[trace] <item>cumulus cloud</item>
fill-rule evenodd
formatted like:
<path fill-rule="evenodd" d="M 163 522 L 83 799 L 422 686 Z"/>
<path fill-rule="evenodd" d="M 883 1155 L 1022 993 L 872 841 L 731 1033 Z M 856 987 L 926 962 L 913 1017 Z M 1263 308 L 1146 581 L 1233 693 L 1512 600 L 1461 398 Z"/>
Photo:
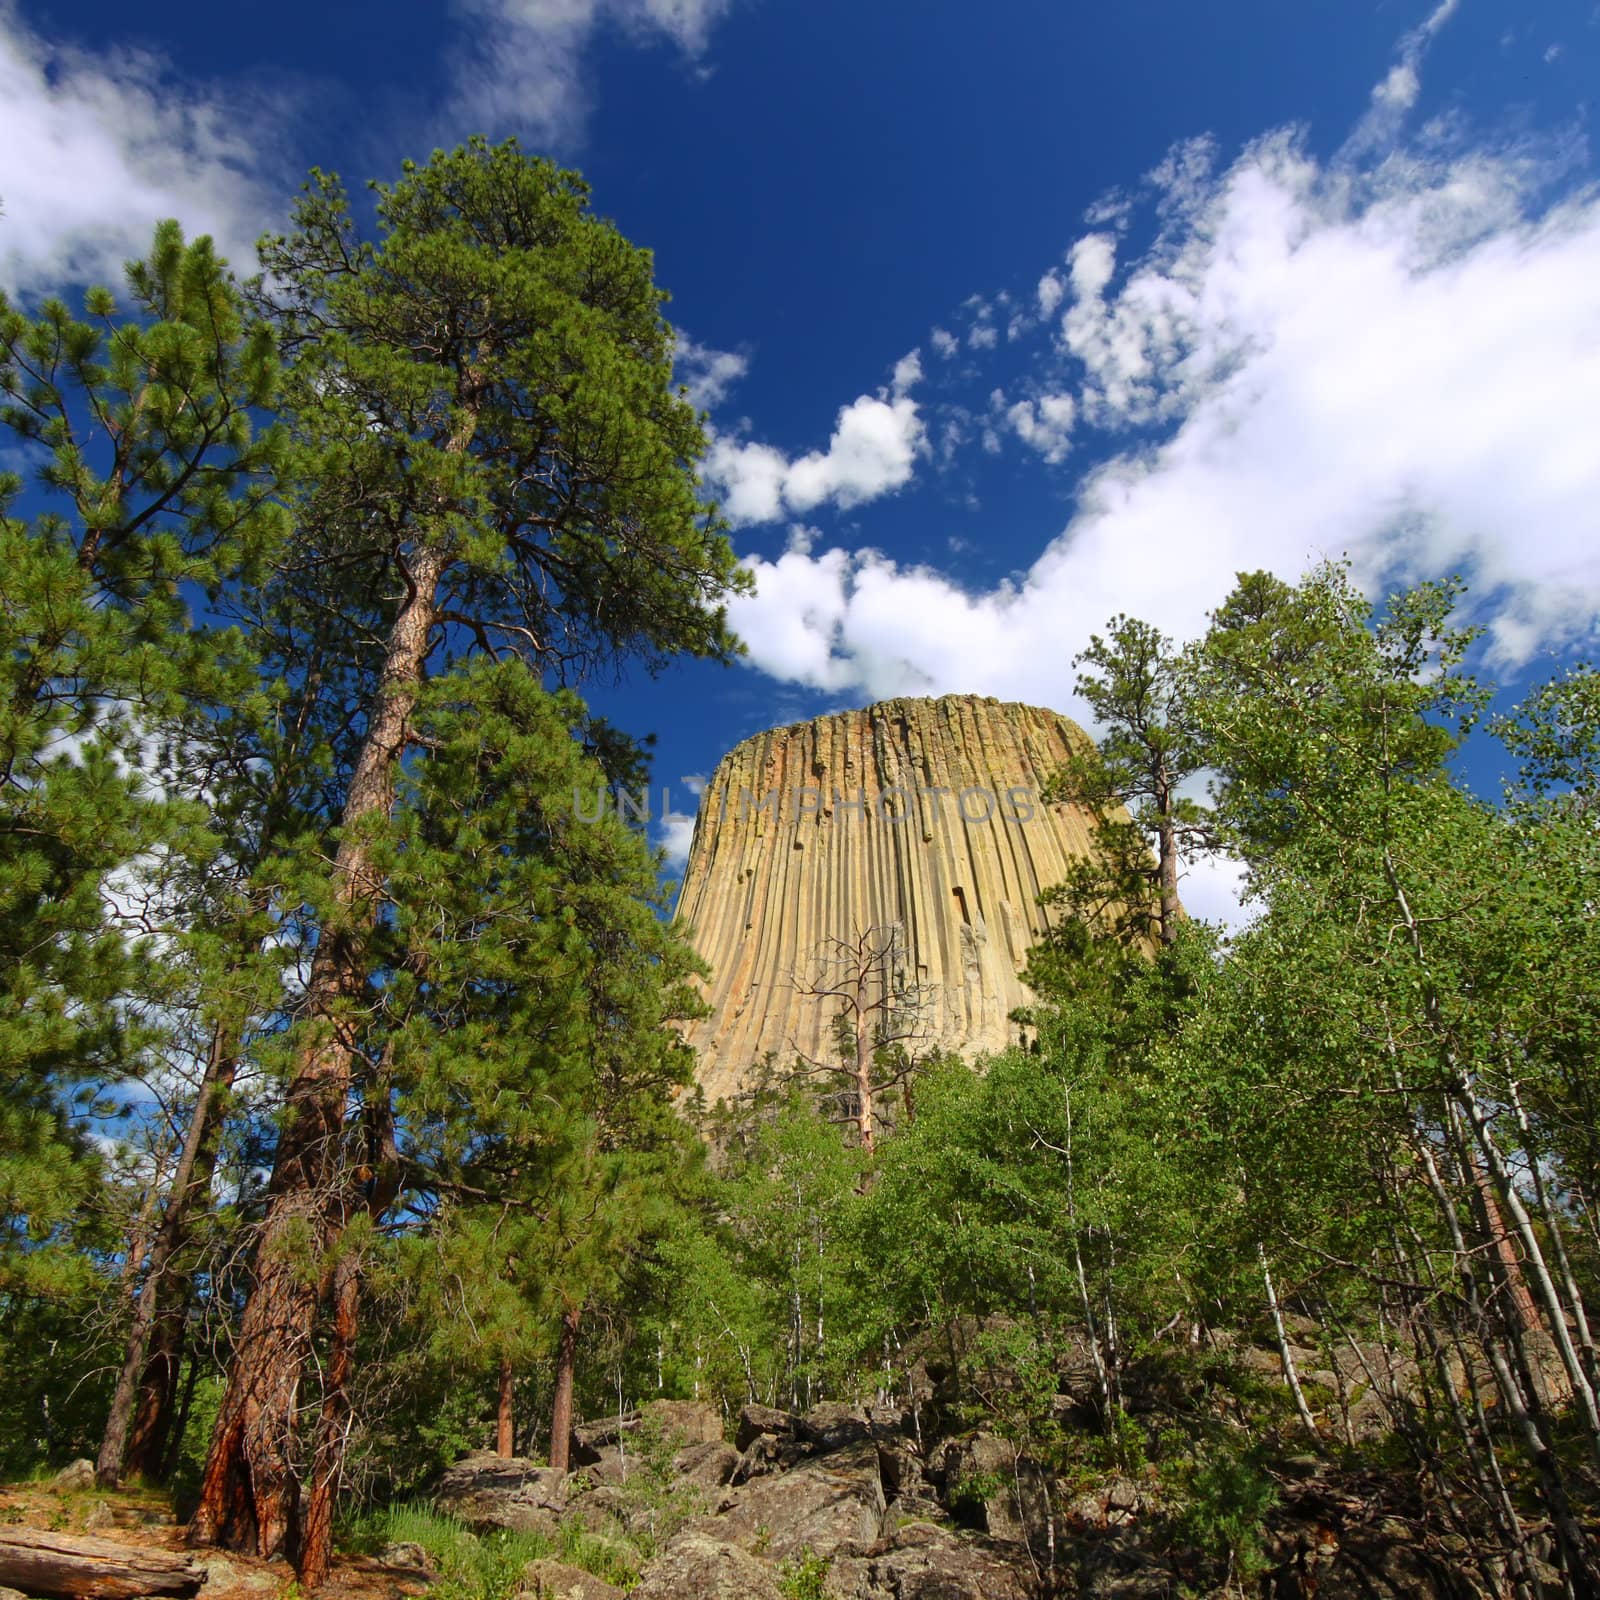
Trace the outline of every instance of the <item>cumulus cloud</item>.
<path fill-rule="evenodd" d="M 959 348 L 959 342 L 953 334 L 940 327 L 935 327 L 930 334 L 930 342 L 935 351 L 944 359 L 948 359 L 955 355 Z"/>
<path fill-rule="evenodd" d="M 448 109 L 451 120 L 469 122 L 473 130 L 521 130 L 558 147 L 569 148 L 580 142 L 590 105 L 583 78 L 584 57 L 597 33 L 609 26 L 643 43 L 663 41 L 675 46 L 689 63 L 700 63 L 715 25 L 731 8 L 734 0 L 454 0 L 453 9 L 465 24 L 457 54 L 455 103 Z"/>
<path fill-rule="evenodd" d="M 681 873 L 686 866 L 692 844 L 695 821 L 694 813 L 668 809 L 656 822 L 656 843 L 663 853 L 665 867 L 671 872 Z"/>
<path fill-rule="evenodd" d="M 1007 409 L 1006 419 L 1013 432 L 1051 464 L 1057 464 L 1064 459 L 1070 448 L 1070 439 L 1076 416 L 1076 404 L 1070 394 L 1046 394 L 1035 400 L 1018 402 Z"/>
<path fill-rule="evenodd" d="M 210 233 L 238 270 L 253 270 L 255 238 L 282 208 L 259 169 L 259 152 L 280 143 L 286 109 L 236 89 L 198 92 L 174 82 L 168 65 L 150 53 L 122 50 L 95 56 L 50 45 L 27 29 L 9 4 L 0 7 L 0 286 L 25 294 L 94 281 L 120 287 L 123 262 L 148 250 L 155 220 L 176 216 L 191 234 Z"/>
<path fill-rule="evenodd" d="M 686 389 L 690 402 L 699 410 L 713 410 L 724 400 L 731 389 L 748 372 L 748 358 L 741 353 L 718 350 L 698 343 L 678 328 L 674 358 L 674 376 Z"/>
<path fill-rule="evenodd" d="M 828 503 L 844 510 L 887 495 L 911 482 L 917 457 L 927 450 L 925 425 L 909 390 L 921 377 L 920 355 L 914 350 L 895 364 L 890 387 L 874 395 L 863 395 L 839 409 L 828 447 L 792 459 L 771 445 L 726 435 L 714 435 L 702 470 L 707 481 L 718 493 L 726 515 L 738 525 L 773 521 L 789 513 L 806 513 Z"/>
<path fill-rule="evenodd" d="M 782 679 L 864 698 L 911 692 L 986 692 L 1085 713 L 1073 695 L 1072 653 L 1117 610 L 1136 612 L 1181 639 L 1196 635 L 1239 571 L 1263 566 L 1293 578 L 1315 559 L 1349 553 L 1358 579 L 1373 591 L 1417 577 L 1464 571 L 1479 601 L 1497 670 L 1514 669 L 1542 647 L 1593 641 L 1600 608 L 1600 454 L 1593 449 L 1592 418 L 1600 412 L 1600 195 L 1590 189 L 1549 204 L 1544 171 L 1526 149 L 1432 157 L 1397 151 L 1366 172 L 1312 162 L 1288 135 L 1262 139 L 1188 202 L 1178 222 L 1118 278 L 1109 238 L 1092 235 L 1072 251 L 1073 316 L 1092 302 L 1093 318 L 1047 359 L 1039 392 L 1077 400 L 1073 426 L 1138 436 L 1083 481 L 1077 513 L 1017 580 L 973 591 L 932 567 L 897 562 L 877 552 L 824 549 L 751 563 L 758 589 L 732 608 L 755 665 Z M 1041 401 L 1010 404 L 1001 414 L 1019 436 L 1045 426 Z"/>

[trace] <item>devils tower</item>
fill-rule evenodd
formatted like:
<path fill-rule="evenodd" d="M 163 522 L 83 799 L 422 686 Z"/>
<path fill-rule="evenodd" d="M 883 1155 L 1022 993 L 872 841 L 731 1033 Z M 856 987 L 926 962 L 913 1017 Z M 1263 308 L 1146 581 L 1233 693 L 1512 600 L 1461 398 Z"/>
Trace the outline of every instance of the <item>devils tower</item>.
<path fill-rule="evenodd" d="M 1001 1049 L 1016 1037 L 1008 1014 L 1030 997 L 1018 974 L 1047 921 L 1036 899 L 1089 850 L 1093 818 L 1079 808 L 1041 803 L 1040 793 L 1068 756 L 1090 743 L 1078 725 L 1050 710 L 974 696 L 896 699 L 771 730 L 741 742 L 724 758 L 702 794 L 678 909 L 712 972 L 706 995 L 712 1013 L 686 1030 L 699 1056 L 699 1081 L 709 1102 L 733 1095 L 770 1052 L 784 1065 L 798 1055 L 821 1060 L 833 1048 L 831 1007 L 806 992 L 808 967 L 831 941 L 850 942 L 869 930 L 894 930 L 899 979 L 925 996 L 922 1044 L 971 1053 Z"/>

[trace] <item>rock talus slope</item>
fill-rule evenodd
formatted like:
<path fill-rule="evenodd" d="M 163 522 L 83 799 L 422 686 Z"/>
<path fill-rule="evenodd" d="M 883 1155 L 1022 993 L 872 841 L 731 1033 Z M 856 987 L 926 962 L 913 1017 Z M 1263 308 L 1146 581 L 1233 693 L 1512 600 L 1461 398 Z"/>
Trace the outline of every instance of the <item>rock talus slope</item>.
<path fill-rule="evenodd" d="M 1069 754 L 1089 744 L 1083 730 L 1056 712 L 977 696 L 896 699 L 768 731 L 738 744 L 721 763 L 703 793 L 678 908 L 712 974 L 706 993 L 712 1015 L 686 1029 L 700 1059 L 699 1080 L 710 1103 L 738 1092 L 770 1051 L 786 1066 L 797 1053 L 815 1060 L 830 1055 L 833 1005 L 804 993 L 830 940 L 850 941 L 873 930 L 896 930 L 896 981 L 921 990 L 927 1005 L 924 1043 L 970 1053 L 1001 1049 L 1016 1036 L 1007 1014 L 1029 997 L 1017 974 L 1046 921 L 1035 899 L 1089 849 L 1094 819 L 1080 808 L 1042 805 L 1039 794 Z"/>

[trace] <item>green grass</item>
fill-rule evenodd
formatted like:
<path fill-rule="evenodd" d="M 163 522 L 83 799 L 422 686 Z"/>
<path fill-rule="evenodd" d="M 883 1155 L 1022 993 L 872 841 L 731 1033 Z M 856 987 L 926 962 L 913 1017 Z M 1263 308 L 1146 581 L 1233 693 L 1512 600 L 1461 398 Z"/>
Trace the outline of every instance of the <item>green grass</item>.
<path fill-rule="evenodd" d="M 477 1535 L 457 1518 L 418 1501 L 360 1512 L 345 1525 L 340 1539 L 344 1549 L 373 1555 L 391 1543 L 412 1543 L 423 1549 L 441 1581 L 430 1591 L 430 1600 L 506 1600 L 523 1587 L 525 1569 L 534 1560 L 554 1557 L 627 1590 L 635 1585 L 639 1576 L 639 1554 L 625 1541 L 590 1532 L 574 1522 L 563 1526 L 558 1536 L 503 1531 Z"/>

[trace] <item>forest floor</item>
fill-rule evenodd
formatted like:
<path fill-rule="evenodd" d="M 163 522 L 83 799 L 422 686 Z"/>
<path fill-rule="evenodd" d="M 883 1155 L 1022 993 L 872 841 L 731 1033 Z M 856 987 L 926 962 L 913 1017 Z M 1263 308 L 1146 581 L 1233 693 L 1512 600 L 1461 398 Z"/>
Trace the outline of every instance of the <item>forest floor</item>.
<path fill-rule="evenodd" d="M 134 1487 L 110 1492 L 96 1488 L 61 1488 L 46 1480 L 34 1483 L 0 1484 L 0 1524 L 68 1533 L 89 1534 L 131 1546 L 186 1551 L 183 1530 L 175 1518 L 171 1496 L 167 1491 Z M 289 1562 L 265 1560 L 233 1552 L 197 1549 L 187 1551 L 209 1574 L 198 1600 L 297 1600 L 301 1593 Z M 338 1555 L 327 1580 L 317 1591 L 318 1600 L 412 1600 L 427 1593 L 429 1585 L 413 1570 L 394 1569 L 368 1556 Z"/>

